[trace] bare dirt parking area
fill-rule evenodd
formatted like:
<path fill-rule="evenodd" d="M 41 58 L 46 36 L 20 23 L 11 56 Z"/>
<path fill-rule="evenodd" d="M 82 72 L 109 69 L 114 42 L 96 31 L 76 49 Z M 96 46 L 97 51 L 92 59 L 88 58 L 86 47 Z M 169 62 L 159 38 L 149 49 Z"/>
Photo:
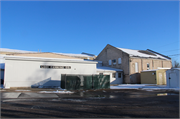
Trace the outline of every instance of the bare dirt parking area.
<path fill-rule="evenodd" d="M 155 91 L 135 90 L 129 89 L 124 90 L 120 89 L 109 89 L 107 90 L 85 91 L 77 91 L 72 94 L 64 94 L 54 93 L 52 97 L 46 97 L 36 98 L 29 96 L 32 95 L 39 94 L 38 91 L 30 91 L 30 93 L 24 92 L 15 92 L 18 93 L 22 93 L 16 98 L 1 98 L 1 118 L 83 118 L 141 118 L 179 118 L 179 93 L 170 91 L 165 91 L 161 90 Z M 1 93 L 8 93 L 7 91 L 1 91 Z"/>

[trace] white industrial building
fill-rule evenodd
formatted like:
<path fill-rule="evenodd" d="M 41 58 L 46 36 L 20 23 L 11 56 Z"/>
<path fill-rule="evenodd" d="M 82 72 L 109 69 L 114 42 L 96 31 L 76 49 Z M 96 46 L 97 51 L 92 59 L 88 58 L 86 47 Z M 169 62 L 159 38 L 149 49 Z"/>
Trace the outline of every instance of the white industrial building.
<path fill-rule="evenodd" d="M 89 75 L 93 75 L 97 74 L 110 75 L 110 82 L 113 84 L 120 84 L 122 81 L 123 77 L 122 70 L 107 67 L 103 67 L 98 65 L 98 61 L 85 60 L 80 58 L 61 55 L 62 54 L 51 53 L 29 52 L 17 53 L 16 51 L 16 53 L 8 55 L 1 54 L 0 56 L 2 66 L 5 70 L 4 75 L 4 87 L 6 88 L 19 87 L 42 87 L 53 88 L 60 87 L 61 85 L 61 74 L 70 74 Z M 121 78 L 117 78 L 113 75 L 118 75 L 121 74 Z"/>
<path fill-rule="evenodd" d="M 6 56 L 5 59 L 5 72 L 4 77 L 5 75 L 4 82 L 4 86 L 5 88 L 16 87 L 37 87 L 41 86 L 46 87 L 51 86 L 56 87 L 60 87 L 61 75 L 62 74 L 72 74 L 89 75 L 96 74 L 96 63 L 98 62 L 85 61 L 82 59 L 76 60 L 78 59 L 64 59 L 46 58 L 28 57 Z"/>

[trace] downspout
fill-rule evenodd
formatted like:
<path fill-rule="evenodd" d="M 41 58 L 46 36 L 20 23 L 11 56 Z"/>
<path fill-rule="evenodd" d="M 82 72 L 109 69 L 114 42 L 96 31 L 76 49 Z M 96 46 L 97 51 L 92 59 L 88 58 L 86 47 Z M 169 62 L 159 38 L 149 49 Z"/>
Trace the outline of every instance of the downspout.
<path fill-rule="evenodd" d="M 131 60 L 129 55 L 129 61 L 128 66 L 129 64 L 128 68 L 129 66 L 129 72 L 130 84 L 131 82 L 131 75 L 130 77 L 131 73 L 131 64 L 130 66 Z"/>
<path fill-rule="evenodd" d="M 141 59 L 141 71 L 143 71 L 143 59 Z"/>

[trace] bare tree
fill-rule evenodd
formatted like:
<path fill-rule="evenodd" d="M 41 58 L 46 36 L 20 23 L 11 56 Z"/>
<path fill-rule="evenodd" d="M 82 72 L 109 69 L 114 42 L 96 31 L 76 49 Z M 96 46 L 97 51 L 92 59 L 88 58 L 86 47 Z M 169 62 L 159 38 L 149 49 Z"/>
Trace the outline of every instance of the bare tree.
<path fill-rule="evenodd" d="M 180 66 L 179 62 L 175 61 L 172 63 L 172 67 L 175 68 L 180 68 Z"/>

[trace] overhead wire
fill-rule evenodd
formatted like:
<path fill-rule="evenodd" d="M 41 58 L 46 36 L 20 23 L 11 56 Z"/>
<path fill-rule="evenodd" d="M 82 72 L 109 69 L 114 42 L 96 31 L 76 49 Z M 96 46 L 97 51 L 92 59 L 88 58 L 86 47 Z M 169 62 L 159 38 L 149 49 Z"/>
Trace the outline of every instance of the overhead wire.
<path fill-rule="evenodd" d="M 160 52 L 167 52 L 176 51 L 180 50 L 180 49 L 176 49 L 174 50 L 162 51 Z"/>
<path fill-rule="evenodd" d="M 180 41 L 174 41 L 176 42 L 172 42 L 168 44 L 162 45 L 154 48 L 160 48 L 166 46 L 170 44 L 173 44 Z"/>
<path fill-rule="evenodd" d="M 175 54 L 171 55 L 167 55 L 170 56 L 175 56 L 180 55 L 180 54 Z"/>

